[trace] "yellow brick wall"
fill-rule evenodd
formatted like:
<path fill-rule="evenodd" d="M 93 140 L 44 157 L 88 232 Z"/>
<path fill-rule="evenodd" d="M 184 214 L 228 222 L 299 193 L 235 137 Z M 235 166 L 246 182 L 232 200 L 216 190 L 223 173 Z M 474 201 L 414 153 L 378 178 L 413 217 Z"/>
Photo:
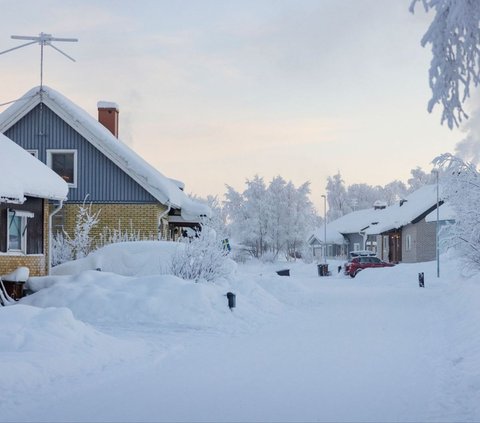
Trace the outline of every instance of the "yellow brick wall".
<path fill-rule="evenodd" d="M 48 270 L 47 266 L 48 260 L 48 214 L 49 210 L 47 201 L 44 201 L 44 220 L 43 224 L 44 228 L 44 255 L 24 255 L 0 254 L 0 275 L 11 273 L 19 267 L 22 266 L 28 267 L 30 271 L 30 276 L 41 276 L 46 275 Z"/>
<path fill-rule="evenodd" d="M 139 233 L 141 238 L 154 239 L 158 239 L 159 231 L 158 227 L 159 217 L 167 208 L 160 204 L 114 204 L 104 203 L 102 204 L 91 204 L 91 210 L 93 214 L 98 212 L 99 223 L 92 229 L 92 236 L 96 241 L 100 240 L 102 233 L 105 233 L 105 228 L 115 229 L 130 233 Z M 64 216 L 64 230 L 71 236 L 73 236 L 75 223 L 79 208 L 79 204 L 70 204 L 66 203 L 63 210 Z M 163 232 L 162 237 L 166 238 L 168 225 L 166 223 L 162 226 Z"/>

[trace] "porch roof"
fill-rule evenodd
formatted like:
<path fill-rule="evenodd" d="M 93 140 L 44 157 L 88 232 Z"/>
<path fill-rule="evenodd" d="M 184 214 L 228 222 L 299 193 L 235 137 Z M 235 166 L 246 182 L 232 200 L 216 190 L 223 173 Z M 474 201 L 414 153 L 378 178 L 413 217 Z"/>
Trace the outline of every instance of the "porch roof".
<path fill-rule="evenodd" d="M 68 185 L 64 180 L 48 167 L 7 137 L 0 133 L 0 202 L 19 203 L 23 203 L 26 196 L 58 200 L 62 200 L 66 199 L 68 192 Z"/>

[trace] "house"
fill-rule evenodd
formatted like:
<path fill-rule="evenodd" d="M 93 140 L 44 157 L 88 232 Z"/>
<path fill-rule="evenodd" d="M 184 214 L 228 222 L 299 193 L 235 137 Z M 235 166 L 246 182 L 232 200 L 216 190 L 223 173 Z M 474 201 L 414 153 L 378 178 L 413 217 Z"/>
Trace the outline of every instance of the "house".
<path fill-rule="evenodd" d="M 99 225 L 93 235 L 97 235 L 106 227 L 113 229 L 131 230 L 151 239 L 175 239 L 188 227 L 198 227 L 202 218 L 210 216 L 211 210 L 206 206 L 189 198 L 183 191 L 183 183 L 169 179 L 148 163 L 118 138 L 119 108 L 115 103 L 98 102 L 98 121 L 60 93 L 47 86 L 33 88 L 0 115 L 0 131 L 52 169 L 66 181 L 69 187 L 68 200 L 61 211 L 55 215 L 53 222 L 54 230 L 59 231 L 63 229 L 68 233 L 72 233 L 79 204 L 85 201 L 92 204 L 92 212 L 100 210 Z"/>
<path fill-rule="evenodd" d="M 348 242 L 343 235 L 327 225 L 326 232 L 323 224 L 319 229 L 315 230 L 309 237 L 307 242 L 311 249 L 314 259 L 321 261 L 325 256 L 329 258 L 345 258 L 347 253 L 348 246 Z"/>
<path fill-rule="evenodd" d="M 68 184 L 54 172 L 5 136 L 0 133 L 0 169 L 2 175 L 0 179 L 0 275 L 9 274 L 20 266 L 28 267 L 31 275 L 37 276 L 47 274 L 49 259 L 49 222 L 53 214 L 59 210 L 68 193 Z M 49 201 L 54 201 L 53 210 L 49 212 Z"/>
<path fill-rule="evenodd" d="M 365 231 L 378 217 L 379 213 L 385 206 L 381 206 L 375 205 L 373 208 L 360 210 L 345 215 L 327 224 L 326 256 L 329 258 L 336 258 L 345 259 L 350 251 L 366 250 L 365 249 L 376 252 L 376 237 L 367 235 Z M 323 253 L 322 249 L 325 243 L 325 228 L 322 226 L 311 234 L 307 242 L 312 249 L 314 257 L 322 257 Z"/>
<path fill-rule="evenodd" d="M 413 263 L 434 260 L 436 256 L 436 218 L 433 220 L 432 212 L 436 215 L 437 201 L 437 185 L 427 185 L 412 193 L 395 204 L 383 210 L 377 222 L 369 226 L 365 232 L 370 236 L 376 236 L 378 249 L 377 255 L 383 260 L 396 263 L 400 262 Z M 452 221 L 453 217 L 450 208 L 443 205 L 443 200 L 439 199 L 439 212 L 442 218 L 439 223 L 443 225 Z"/>
<path fill-rule="evenodd" d="M 395 204 L 387 207 L 385 203 L 376 202 L 373 208 L 353 212 L 327 224 L 327 233 L 339 233 L 343 238 L 327 236 L 327 256 L 331 258 L 347 258 L 342 254 L 350 251 L 367 250 L 375 252 L 378 257 L 389 262 L 421 262 L 435 259 L 436 253 L 436 212 L 437 198 L 435 185 L 427 185 L 417 190 Z M 439 217 L 440 226 L 444 226 L 454 220 L 454 215 L 451 209 L 440 200 Z M 323 229 L 319 229 L 309 239 L 309 245 L 313 248 L 321 248 L 324 242 Z"/>

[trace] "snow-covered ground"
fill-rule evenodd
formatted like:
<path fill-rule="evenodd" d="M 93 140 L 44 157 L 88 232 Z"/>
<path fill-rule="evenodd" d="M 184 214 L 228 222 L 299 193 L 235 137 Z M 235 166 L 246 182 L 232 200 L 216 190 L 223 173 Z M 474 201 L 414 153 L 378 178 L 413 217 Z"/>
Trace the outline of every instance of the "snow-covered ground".
<path fill-rule="evenodd" d="M 168 275 L 155 275 L 142 265 L 141 275 L 120 276 L 112 272 L 88 270 L 72 276 L 58 276 L 34 280 L 32 287 L 39 290 L 16 305 L 0 308 L 0 421 L 480 421 L 480 278 L 461 277 L 456 258 L 443 257 L 442 278 L 435 278 L 435 263 L 403 264 L 392 268 L 364 270 L 354 279 L 335 273 L 337 263 L 331 263 L 332 277 L 318 277 L 315 265 L 298 262 L 266 264 L 251 262 L 238 267 L 236 275 L 216 283 L 193 283 Z M 232 311 L 228 310 L 225 294 L 230 291 L 236 293 L 237 307 Z M 418 272 L 425 272 L 425 289 L 418 288 Z M 279 277 L 274 271 L 289 267 L 291 277 Z M 105 257 L 102 264 L 106 269 L 109 264 Z"/>

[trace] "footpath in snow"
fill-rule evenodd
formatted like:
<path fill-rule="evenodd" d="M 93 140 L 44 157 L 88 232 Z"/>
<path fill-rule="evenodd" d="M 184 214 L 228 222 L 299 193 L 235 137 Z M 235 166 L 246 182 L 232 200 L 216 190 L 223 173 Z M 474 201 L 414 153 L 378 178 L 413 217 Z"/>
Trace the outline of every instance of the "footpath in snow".
<path fill-rule="evenodd" d="M 318 278 L 315 265 L 293 264 L 290 277 L 278 277 L 274 272 L 280 265 L 240 265 L 235 280 L 209 284 L 195 284 L 169 276 L 122 277 L 111 273 L 88 271 L 72 277 L 63 276 L 50 286 L 23 300 L 22 304 L 0 310 L 0 325 L 10 328 L 0 336 L 1 421 L 478 421 L 480 417 L 480 283 L 457 276 L 456 261 L 450 261 L 439 281 L 434 276 L 435 264 L 402 265 L 387 269 L 366 270 L 353 279 L 340 275 Z M 229 289 L 237 293 L 237 308 L 230 313 L 224 295 Z M 418 288 L 417 275 L 420 270 L 426 273 L 426 289 Z"/>

